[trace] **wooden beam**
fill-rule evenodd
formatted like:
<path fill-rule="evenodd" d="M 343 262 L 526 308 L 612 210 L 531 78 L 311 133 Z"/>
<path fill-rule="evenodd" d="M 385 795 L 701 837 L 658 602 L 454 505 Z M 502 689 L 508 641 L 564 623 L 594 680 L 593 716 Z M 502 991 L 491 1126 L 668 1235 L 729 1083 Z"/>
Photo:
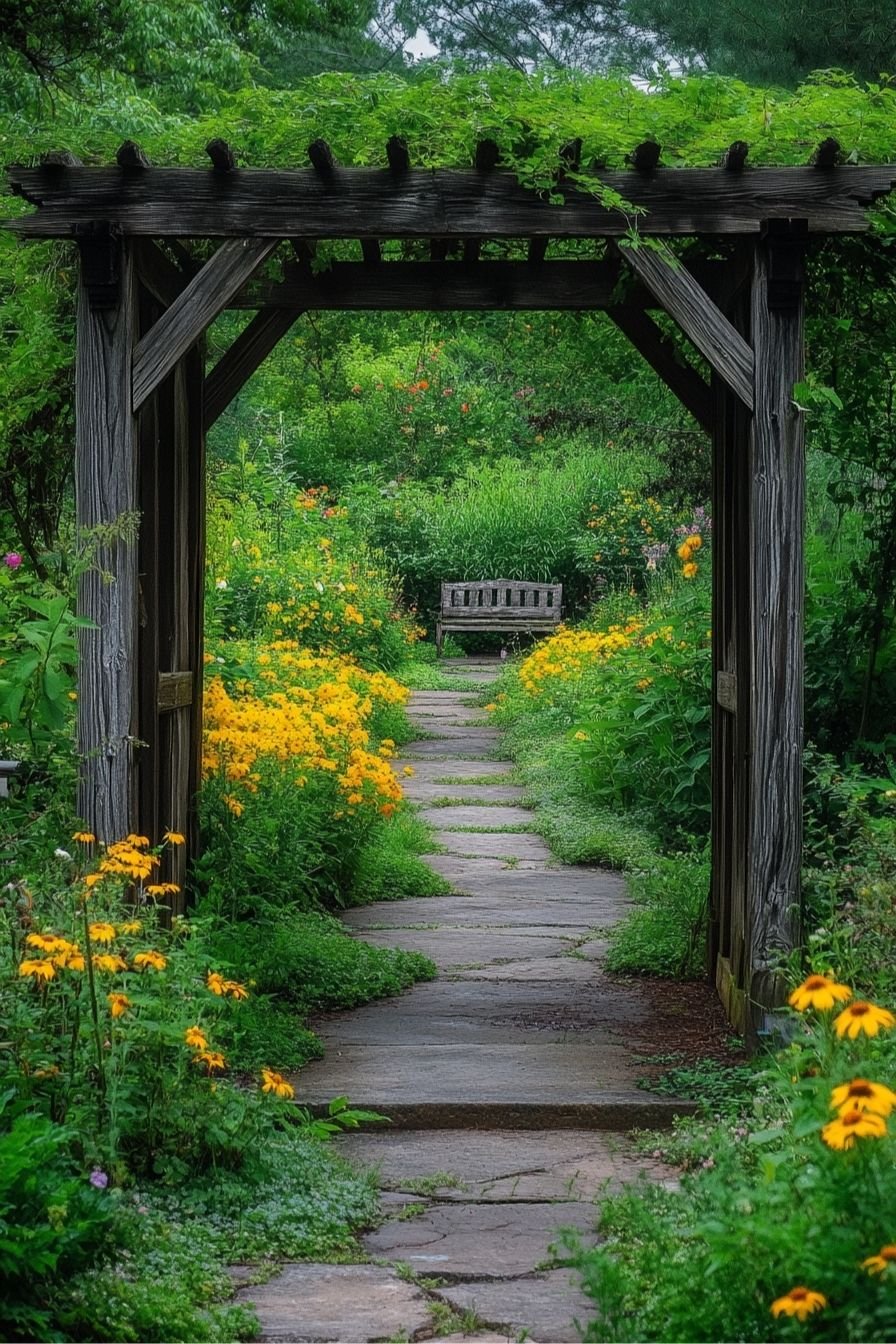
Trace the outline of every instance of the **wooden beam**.
<path fill-rule="evenodd" d="M 195 344 L 237 291 L 278 245 L 276 240 L 232 241 L 224 243 L 135 347 L 133 358 L 133 410 L 138 410 L 191 346 Z"/>
<path fill-rule="evenodd" d="M 743 172 L 749 151 L 749 144 L 741 139 L 731 144 L 723 157 L 722 165 L 727 172 Z"/>
<path fill-rule="evenodd" d="M 203 400 L 205 429 L 215 422 L 248 380 L 294 323 L 304 310 L 300 308 L 291 309 L 279 308 L 259 312 L 236 339 L 205 378 Z"/>
<path fill-rule="evenodd" d="M 360 240 L 361 249 L 364 262 L 367 266 L 380 264 L 381 258 L 380 246 L 378 240 L 365 238 Z"/>
<path fill-rule="evenodd" d="M 40 167 L 45 170 L 50 171 L 81 167 L 83 161 L 70 151 L 65 150 L 61 151 L 50 151 L 43 153 L 40 157 Z"/>
<path fill-rule="evenodd" d="M 168 712 L 193 705 L 194 695 L 194 675 L 192 671 L 184 672 L 159 672 L 157 680 L 157 703 L 156 707 L 159 712 Z"/>
<path fill-rule="evenodd" d="M 177 299 L 188 283 L 189 279 L 165 254 L 158 245 L 148 238 L 138 238 L 133 240 L 134 255 L 139 279 L 155 298 L 167 307 Z"/>
<path fill-rule="evenodd" d="M 476 170 L 481 173 L 491 173 L 496 167 L 500 159 L 500 148 L 493 139 L 483 139 L 477 143 L 475 152 L 474 161 Z"/>
<path fill-rule="evenodd" d="M 533 238 L 529 240 L 528 249 L 528 262 L 534 266 L 540 265 L 544 261 L 550 240 L 547 236 Z"/>
<path fill-rule="evenodd" d="M 387 159 L 391 173 L 396 176 L 401 176 L 410 170 L 410 161 L 407 143 L 405 139 L 397 135 L 393 135 L 387 142 L 386 149 Z"/>
<path fill-rule="evenodd" d="M 748 939 L 755 1027 L 762 1031 L 765 1015 L 783 1002 L 786 986 L 780 963 L 799 942 L 802 805 L 805 449 L 803 416 L 793 400 L 793 387 L 804 375 L 802 288 L 791 292 L 787 305 L 773 298 L 774 252 L 782 240 L 771 236 L 757 246 L 751 304 L 751 334 L 755 357 L 755 404 L 752 435 L 751 551 L 750 564 L 752 621 L 751 718 L 751 804 L 748 891 Z"/>
<path fill-rule="evenodd" d="M 621 256 L 693 343 L 748 408 L 752 410 L 754 358 L 749 345 L 716 305 L 691 273 L 668 250 L 643 247 L 618 249 Z"/>
<path fill-rule="evenodd" d="M 648 139 L 642 142 L 627 156 L 627 160 L 639 173 L 649 175 L 654 173 L 658 167 L 661 154 L 661 147 L 657 142 Z"/>
<path fill-rule="evenodd" d="M 819 144 L 812 157 L 812 165 L 818 169 L 825 170 L 833 169 L 842 163 L 844 156 L 839 142 L 836 138 L 828 137 Z"/>
<path fill-rule="evenodd" d="M 236 169 L 236 157 L 234 151 L 224 139 L 218 137 L 209 140 L 204 148 L 211 161 L 214 171 L 220 173 L 230 173 Z"/>
<path fill-rule="evenodd" d="M 512 173 L 500 171 L 410 170 L 398 179 L 390 169 L 341 168 L 328 181 L 311 170 L 242 169 L 233 175 L 186 168 L 154 168 L 137 174 L 114 167 L 52 169 L 16 166 L 8 171 L 11 190 L 41 207 L 36 214 L 7 221 L 6 226 L 25 237 L 71 237 L 75 224 L 107 219 L 123 233 L 165 237 L 429 238 L 440 237 L 625 236 L 630 218 L 618 210 L 606 210 L 592 195 L 568 190 L 562 207 L 521 186 Z M 896 178 L 896 166 L 843 166 L 820 172 L 814 167 L 757 168 L 748 173 L 730 173 L 721 168 L 607 172 L 602 179 L 609 188 L 647 212 L 638 225 L 643 235 L 758 234 L 765 218 L 807 219 L 810 233 L 862 232 L 869 227 L 865 207 L 889 191 Z"/>
<path fill-rule="evenodd" d="M 119 148 L 116 154 L 116 161 L 119 167 L 126 170 L 142 172 L 149 169 L 151 165 L 149 158 L 136 142 L 127 139 Z"/>
<path fill-rule="evenodd" d="M 316 310 L 403 311 L 473 311 L 517 308 L 528 311 L 604 309 L 616 303 L 635 308 L 662 308 L 651 292 L 632 278 L 621 300 L 618 290 L 621 266 L 613 260 L 578 261 L 560 260 L 533 265 L 528 262 L 482 260 L 472 266 L 457 261 L 417 262 L 384 262 L 380 267 L 366 267 L 360 262 L 334 262 L 329 268 L 314 275 L 306 265 L 286 265 L 284 281 L 251 284 L 232 298 L 233 308 L 283 307 Z M 729 263 L 720 261 L 693 262 L 690 271 L 710 296 L 722 300 L 736 274 Z"/>
<path fill-rule="evenodd" d="M 120 839 L 133 831 L 135 819 L 133 752 L 136 739 L 136 696 L 138 581 L 136 529 L 138 516 L 136 420 L 130 405 L 131 360 L 137 331 L 138 311 L 136 273 L 129 245 L 115 241 L 119 282 L 115 305 L 95 308 L 83 279 L 79 289 L 76 348 L 76 446 L 75 461 L 76 519 L 81 536 L 101 526 L 111 539 L 101 546 L 92 565 L 79 579 L 79 614 L 93 622 L 93 628 L 79 630 L 80 662 L 78 713 L 78 748 L 80 763 L 78 814 L 104 843 Z"/>
<path fill-rule="evenodd" d="M 679 355 L 674 344 L 646 312 L 627 307 L 610 307 L 608 315 L 692 415 L 706 433 L 712 433 L 713 415 L 712 398 L 709 385 L 693 367 Z"/>
<path fill-rule="evenodd" d="M 318 138 L 308 146 L 308 157 L 317 176 L 322 180 L 328 182 L 333 178 L 336 167 L 336 162 L 332 150 L 327 141 Z"/>

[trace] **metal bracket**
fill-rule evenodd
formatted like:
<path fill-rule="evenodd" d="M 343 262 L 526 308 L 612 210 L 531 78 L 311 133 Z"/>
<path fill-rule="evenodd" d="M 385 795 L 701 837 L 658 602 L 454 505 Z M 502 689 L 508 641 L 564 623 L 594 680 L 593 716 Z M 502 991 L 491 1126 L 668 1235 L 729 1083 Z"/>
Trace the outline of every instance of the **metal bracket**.
<path fill-rule="evenodd" d="M 82 277 L 91 310 L 98 311 L 114 308 L 118 303 L 120 284 L 120 249 L 118 243 L 119 231 L 109 221 L 91 221 L 73 225 L 73 235 L 80 251 Z"/>

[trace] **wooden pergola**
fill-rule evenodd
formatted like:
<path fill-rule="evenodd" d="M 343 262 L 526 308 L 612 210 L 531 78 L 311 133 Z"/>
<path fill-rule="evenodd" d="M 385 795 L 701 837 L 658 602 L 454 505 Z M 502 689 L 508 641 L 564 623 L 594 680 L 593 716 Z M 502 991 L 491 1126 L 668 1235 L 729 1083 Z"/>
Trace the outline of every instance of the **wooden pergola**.
<path fill-rule="evenodd" d="M 604 310 L 708 433 L 713 443 L 713 861 L 710 968 L 734 1024 L 755 1031 L 781 999 L 780 958 L 799 942 L 802 786 L 804 445 L 802 420 L 791 391 L 803 373 L 803 256 L 811 237 L 865 231 L 868 206 L 895 184 L 896 166 L 843 166 L 836 141 L 825 141 L 805 167 L 749 168 L 745 143 L 735 143 L 714 169 L 666 169 L 652 141 L 634 148 L 626 171 L 603 174 L 605 184 L 642 211 L 637 228 L 651 246 L 625 246 L 631 219 L 558 180 L 565 202 L 557 206 L 501 170 L 498 146 L 481 141 L 469 170 L 414 170 L 404 140 L 392 137 L 383 169 L 342 168 L 321 139 L 309 146 L 310 167 L 294 171 L 241 168 L 225 141 L 210 142 L 208 169 L 153 167 L 133 141 L 121 145 L 115 166 L 84 166 L 66 151 L 8 171 L 12 188 L 38 209 L 7 224 L 24 238 L 76 241 L 81 257 L 77 344 L 76 511 L 80 528 L 107 529 L 97 568 L 82 579 L 80 611 L 96 623 L 81 639 L 79 744 L 82 764 L 79 810 L 88 826 L 107 842 L 138 829 L 156 842 L 167 827 L 195 835 L 193 809 L 200 764 L 204 550 L 204 434 L 299 316 L 307 310 Z M 253 309 L 255 316 L 212 369 L 205 371 L 204 334 L 227 308 Z M 323 239 L 360 242 L 359 259 L 315 268 L 314 249 Z M 600 258 L 550 259 L 550 241 L 605 239 Z M 651 314 L 667 312 L 702 357 L 709 374 L 685 359 Z M 581 141 L 560 152 L 567 172 L 578 169 Z M 504 245 L 505 260 L 483 259 L 484 243 Z M 667 246 L 671 238 L 693 239 L 681 260 Z"/>

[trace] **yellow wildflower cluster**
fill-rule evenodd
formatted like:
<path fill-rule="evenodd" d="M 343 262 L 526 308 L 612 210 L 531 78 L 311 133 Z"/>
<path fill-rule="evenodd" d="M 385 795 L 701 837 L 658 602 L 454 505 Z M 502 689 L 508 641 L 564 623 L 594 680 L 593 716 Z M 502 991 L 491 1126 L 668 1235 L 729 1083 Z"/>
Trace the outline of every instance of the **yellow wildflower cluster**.
<path fill-rule="evenodd" d="M 594 667 L 636 647 L 651 647 L 658 639 L 669 643 L 673 638 L 673 628 L 647 629 L 643 620 L 632 618 L 624 623 L 610 625 L 605 631 L 575 630 L 561 626 L 556 634 L 545 640 L 522 662 L 519 671 L 520 684 L 531 697 L 542 697 L 549 691 L 551 682 L 576 682 Z"/>
<path fill-rule="evenodd" d="M 682 574 L 685 579 L 694 579 L 699 571 L 699 566 L 693 558 L 702 547 L 702 538 L 697 532 L 686 536 L 677 549 L 677 554 L 682 563 Z"/>
<path fill-rule="evenodd" d="M 129 964 L 125 954 L 110 949 L 116 938 L 133 936 L 141 931 L 142 926 L 139 920 L 130 920 L 116 925 L 104 919 L 87 923 L 86 936 L 92 969 L 104 973 L 119 973 L 131 970 L 139 972 L 150 970 L 161 973 L 167 966 L 167 958 L 154 948 L 135 951 Z M 28 949 L 42 953 L 39 957 L 26 957 L 19 963 L 19 975 L 39 983 L 47 983 L 56 978 L 58 971 L 83 972 L 87 966 L 85 954 L 79 943 L 54 933 L 34 931 L 26 936 L 25 943 Z M 113 1017 L 122 1016 L 130 1006 L 126 996 L 110 994 L 108 998 Z M 92 949 L 100 946 L 109 950 L 97 952 Z"/>
<path fill-rule="evenodd" d="M 292 641 L 280 641 L 257 660 L 277 688 L 259 697 L 248 680 L 238 680 L 230 692 L 220 677 L 213 678 L 206 689 L 203 767 L 207 775 L 220 775 L 228 786 L 227 804 L 236 816 L 244 809 L 240 794 L 258 792 L 264 762 L 291 772 L 297 788 L 304 788 L 313 774 L 333 776 L 341 801 L 350 811 L 360 806 L 375 807 L 388 816 L 403 796 L 400 783 L 388 760 L 393 745 L 372 739 L 369 722 L 378 706 L 404 704 L 408 691 L 383 672 L 365 672 L 346 657 L 326 658 L 305 653 Z"/>

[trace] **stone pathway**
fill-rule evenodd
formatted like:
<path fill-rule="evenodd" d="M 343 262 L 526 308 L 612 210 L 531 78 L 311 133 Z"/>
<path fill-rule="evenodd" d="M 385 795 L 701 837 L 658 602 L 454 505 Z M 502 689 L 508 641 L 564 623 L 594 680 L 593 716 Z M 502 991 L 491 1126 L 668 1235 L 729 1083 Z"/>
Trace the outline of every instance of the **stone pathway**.
<path fill-rule="evenodd" d="M 332 1344 L 398 1339 L 531 1340 L 538 1344 L 578 1341 L 591 1307 L 551 1249 L 563 1227 L 593 1240 L 598 1194 L 644 1171 L 655 1180 L 670 1174 L 633 1157 L 624 1137 L 631 1128 L 661 1125 L 690 1108 L 638 1088 L 654 1038 L 645 1030 L 652 1013 L 637 985 L 616 982 L 602 971 L 603 934 L 627 909 L 623 880 L 601 869 L 558 867 L 532 825 L 532 816 L 500 750 L 500 737 L 468 691 L 415 692 L 409 716 L 422 732 L 400 762 L 415 767 L 405 793 L 432 826 L 441 851 L 427 861 L 455 887 L 453 895 L 366 906 L 346 913 L 345 922 L 369 943 L 423 951 L 440 967 L 439 980 L 348 1013 L 326 1015 L 314 1024 L 326 1047 L 326 1058 L 308 1066 L 296 1083 L 304 1103 L 322 1104 L 337 1095 L 390 1116 L 390 1128 L 340 1139 L 340 1153 L 379 1172 L 387 1221 L 363 1238 L 372 1263 L 360 1266 L 291 1265 L 267 1283 L 239 1291 L 258 1311 L 264 1340 L 328 1341 Z M 459 675 L 485 683 L 500 670 L 495 660 L 456 660 Z"/>

